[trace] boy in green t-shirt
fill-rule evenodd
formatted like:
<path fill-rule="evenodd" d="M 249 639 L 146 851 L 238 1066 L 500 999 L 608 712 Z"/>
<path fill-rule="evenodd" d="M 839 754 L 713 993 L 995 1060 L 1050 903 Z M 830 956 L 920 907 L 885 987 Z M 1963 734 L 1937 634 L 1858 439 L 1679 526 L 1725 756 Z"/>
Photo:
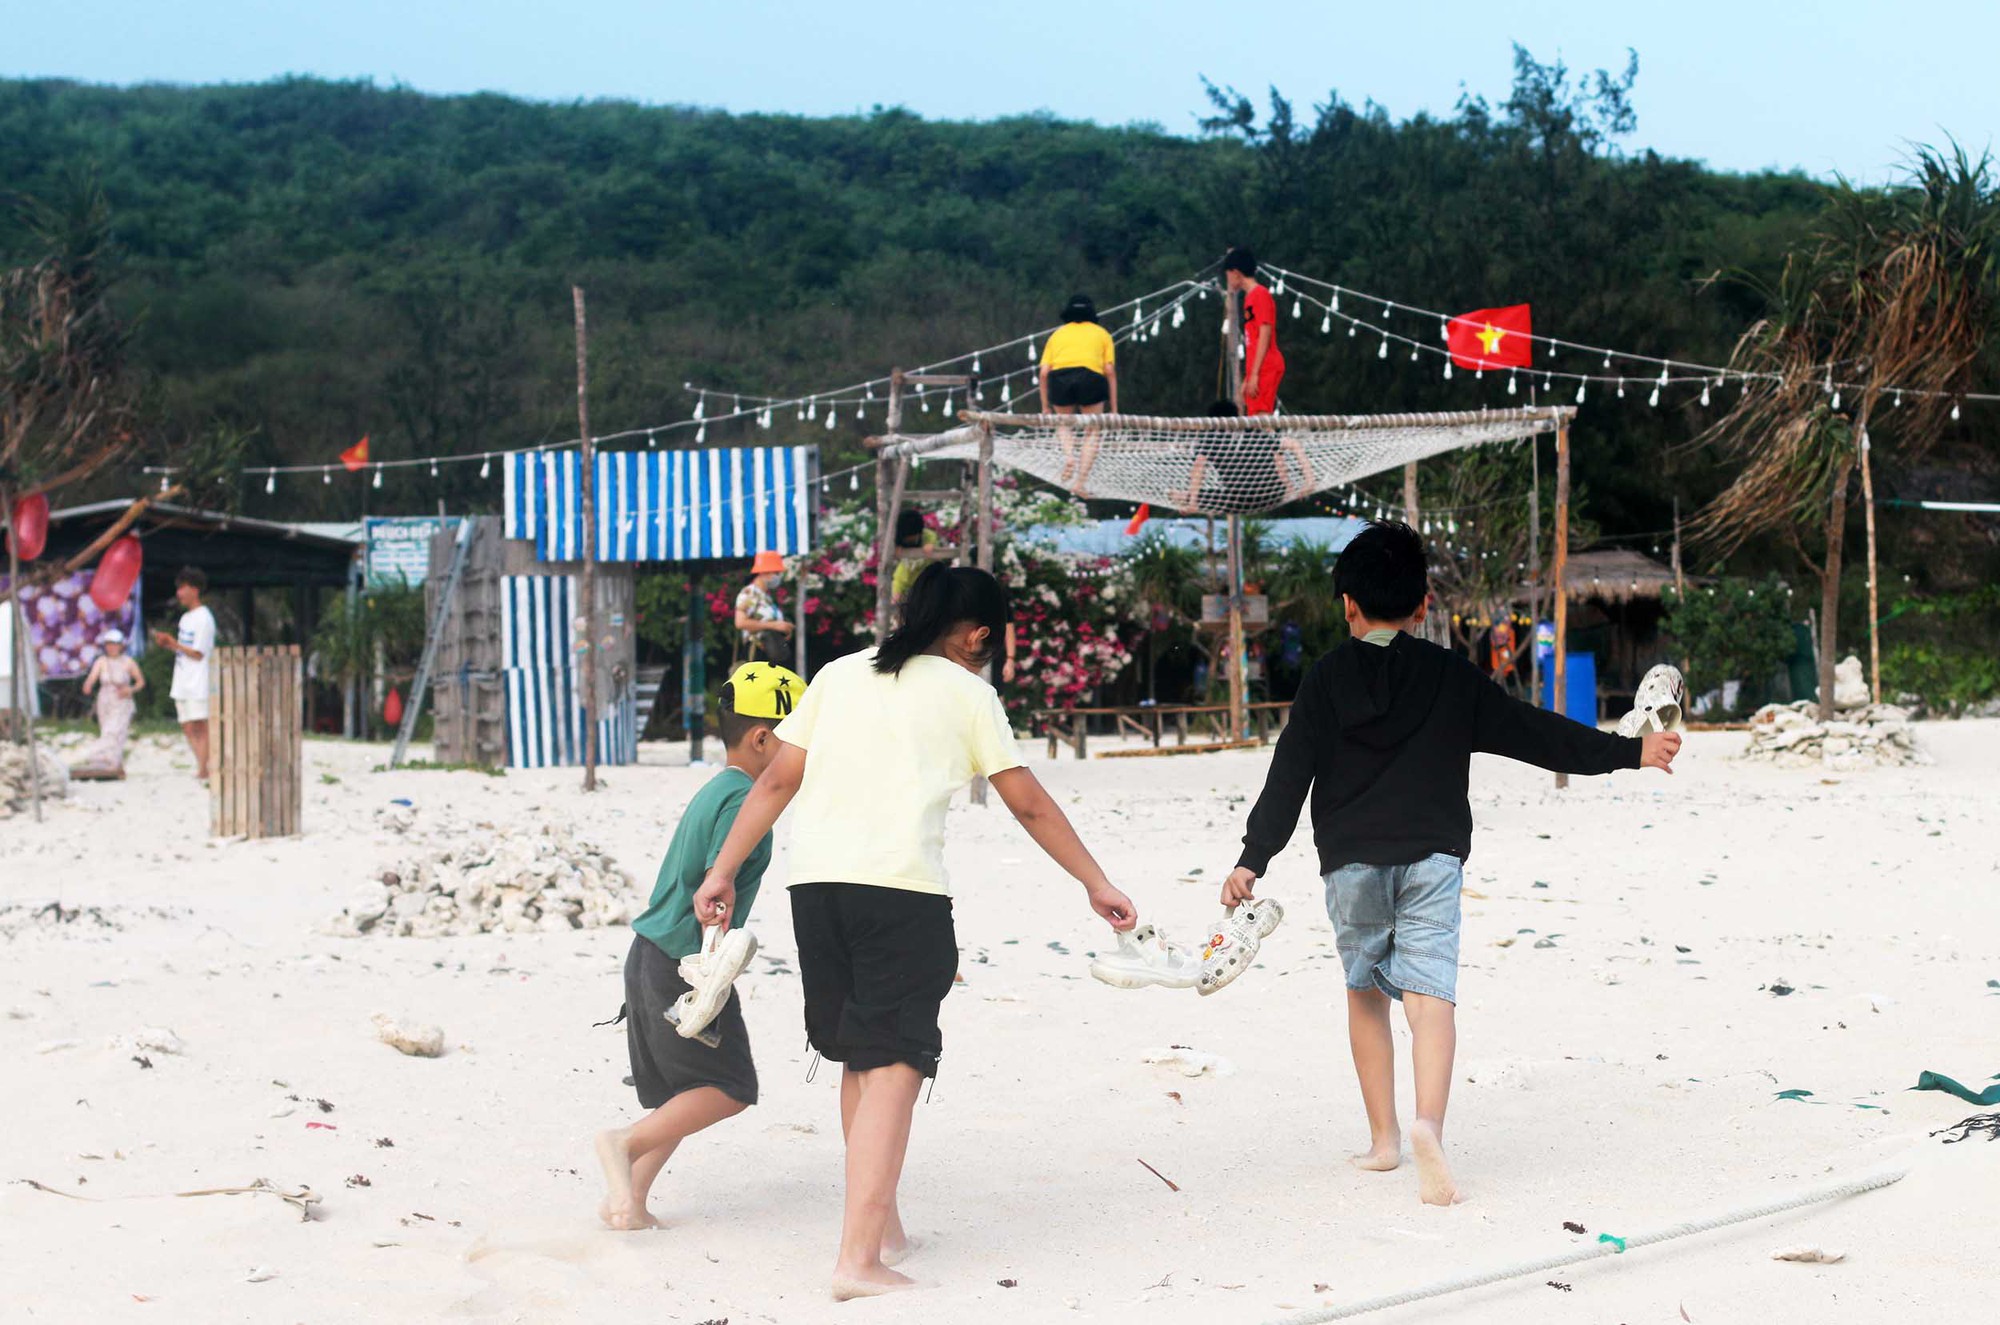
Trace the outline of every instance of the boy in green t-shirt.
<path fill-rule="evenodd" d="M 738 877 L 736 911 L 714 949 L 704 952 L 704 931 L 693 912 L 693 897 L 730 831 L 747 791 L 780 748 L 772 729 L 794 708 L 806 685 L 795 673 L 768 663 L 754 662 L 738 667 L 721 691 L 720 728 L 728 765 L 700 789 L 683 813 L 659 870 L 649 906 L 633 923 L 635 934 L 624 971 L 626 1024 L 633 1083 L 648 1115 L 633 1125 L 599 1132 L 594 1145 L 608 1185 L 600 1216 L 607 1227 L 624 1231 L 658 1226 L 646 1209 L 650 1186 L 682 1139 L 739 1113 L 757 1100 L 757 1081 L 746 1029 L 733 983 L 755 953 L 756 941 L 743 927 L 771 854 L 771 834 L 762 837 Z"/>

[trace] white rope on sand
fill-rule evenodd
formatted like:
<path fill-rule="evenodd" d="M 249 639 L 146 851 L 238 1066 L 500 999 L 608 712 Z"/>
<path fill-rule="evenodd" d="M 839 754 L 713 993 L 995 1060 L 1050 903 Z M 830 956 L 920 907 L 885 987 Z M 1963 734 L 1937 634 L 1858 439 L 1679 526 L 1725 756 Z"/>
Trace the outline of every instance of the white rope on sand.
<path fill-rule="evenodd" d="M 1513 1264 L 1343 1306 L 1310 1309 L 1278 1318 L 1269 1325 L 1318 1325 L 1473 1288 L 1516 1277 L 1536 1274 L 1637 1248 L 1860 1193 L 1891 1185 L 1906 1176 L 1907 1169 L 1891 1169 L 1798 1193 L 1786 1197 L 1621 1238 L 1601 1234 L 1599 1242 L 1536 1260 Z"/>

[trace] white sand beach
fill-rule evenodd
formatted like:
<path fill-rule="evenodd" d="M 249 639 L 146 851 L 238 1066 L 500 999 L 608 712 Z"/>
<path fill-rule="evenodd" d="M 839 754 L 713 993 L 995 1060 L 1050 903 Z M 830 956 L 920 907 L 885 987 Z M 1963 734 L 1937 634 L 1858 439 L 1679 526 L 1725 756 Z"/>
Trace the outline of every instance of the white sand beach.
<path fill-rule="evenodd" d="M 1364 1318 L 1389 1322 L 1878 1322 L 1925 1314 L 1970 1321 L 1991 1310 L 2000 1142 L 1931 1135 L 1985 1109 L 1909 1086 L 1928 1068 L 1981 1088 L 2000 1067 L 2000 721 L 1923 724 L 1931 765 L 1833 776 L 1736 762 L 1742 733 L 1693 734 L 1673 777 L 1627 773 L 1552 790 L 1547 774 L 1482 757 L 1474 767 L 1476 846 L 1467 871 L 1459 1065 L 1446 1140 L 1468 1201 L 1448 1210 L 1419 1205 L 1414 1169 L 1360 1174 L 1344 1158 L 1367 1139 L 1346 1047 L 1340 975 L 1304 826 L 1266 883 L 1289 913 L 1250 974 L 1217 996 L 1109 989 L 1088 978 L 1086 955 L 1108 932 L 1000 808 L 954 808 L 949 849 L 965 980 L 944 1006 L 946 1053 L 932 1099 L 919 1106 L 903 1200 L 924 1292 L 837 1306 L 826 1297 L 841 1208 L 836 1069 L 808 1083 L 782 849 L 752 921 L 765 953 L 742 983 L 764 1094 L 759 1107 L 688 1143 L 655 1188 L 656 1233 L 600 1229 L 591 1132 L 637 1115 L 618 1027 L 626 927 L 429 939 L 329 936 L 320 926 L 395 854 L 374 813 L 396 797 L 470 821 L 568 820 L 624 866 L 642 899 L 677 814 L 706 774 L 663 745 L 586 798 L 577 772 L 372 772 L 387 748 L 309 742 L 304 836 L 214 844 L 184 749 L 143 739 L 123 783 L 80 785 L 38 825 L 22 815 L 0 825 L 0 1285 L 0 1318 L 45 1321 L 1035 1321 L 1262 1322 L 1746 1205 L 1891 1164 L 1910 1175 L 1886 1190 Z M 1023 746 L 1145 918 L 1192 939 L 1208 924 L 1269 752 L 1050 764 Z M 404 1057 L 375 1038 L 377 1011 L 443 1027 L 442 1058 Z M 320 1196 L 313 1220 L 271 1195 L 170 1196 L 259 1181 Z M 1190 1077 L 1146 1057 L 1176 1044 L 1223 1057 L 1223 1072 Z M 1836 1265 L 1773 1261 L 1798 1244 L 1846 1252 Z M 152 1026 L 179 1037 L 177 1054 L 130 1043 Z"/>

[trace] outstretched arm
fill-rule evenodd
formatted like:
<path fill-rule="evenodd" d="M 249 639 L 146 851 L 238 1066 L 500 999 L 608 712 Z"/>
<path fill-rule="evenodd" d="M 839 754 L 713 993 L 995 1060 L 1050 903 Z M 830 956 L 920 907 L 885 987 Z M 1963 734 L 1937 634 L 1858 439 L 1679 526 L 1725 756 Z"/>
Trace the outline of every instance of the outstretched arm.
<path fill-rule="evenodd" d="M 1064 870 L 1084 885 L 1093 909 L 1117 930 L 1128 930 L 1136 926 L 1136 910 L 1130 900 L 1110 882 L 1066 816 L 1032 772 L 1019 766 L 992 775 L 990 784 L 1033 840 Z"/>
<path fill-rule="evenodd" d="M 1478 682 L 1478 696 L 1475 702 L 1475 750 L 1505 756 L 1556 772 L 1591 775 L 1641 767 L 1644 750 L 1640 739 L 1621 737 L 1600 731 L 1554 711 L 1541 709 L 1513 697 L 1482 675 Z"/>
<path fill-rule="evenodd" d="M 798 791 L 805 766 L 806 750 L 785 743 L 746 795 L 722 847 L 694 899 L 694 915 L 703 926 L 725 924 L 734 905 L 736 875 L 747 858 L 773 826 Z"/>

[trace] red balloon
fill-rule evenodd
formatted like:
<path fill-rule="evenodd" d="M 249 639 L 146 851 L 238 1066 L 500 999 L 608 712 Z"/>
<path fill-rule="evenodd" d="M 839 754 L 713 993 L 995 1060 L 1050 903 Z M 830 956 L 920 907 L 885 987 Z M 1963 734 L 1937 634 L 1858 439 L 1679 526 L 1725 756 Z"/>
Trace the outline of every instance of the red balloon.
<path fill-rule="evenodd" d="M 46 495 L 38 493 L 16 499 L 12 506 L 10 536 L 14 541 L 19 559 L 23 561 L 35 561 L 45 548 L 49 521 L 49 505 Z"/>
<path fill-rule="evenodd" d="M 388 691 L 383 707 L 383 719 L 388 726 L 399 726 L 404 712 L 404 705 L 399 691 L 393 688 Z"/>
<path fill-rule="evenodd" d="M 138 578 L 143 562 L 142 544 L 135 536 L 127 535 L 117 540 L 104 552 L 94 572 L 89 590 L 90 598 L 100 610 L 108 614 L 118 611 L 127 601 Z"/>

